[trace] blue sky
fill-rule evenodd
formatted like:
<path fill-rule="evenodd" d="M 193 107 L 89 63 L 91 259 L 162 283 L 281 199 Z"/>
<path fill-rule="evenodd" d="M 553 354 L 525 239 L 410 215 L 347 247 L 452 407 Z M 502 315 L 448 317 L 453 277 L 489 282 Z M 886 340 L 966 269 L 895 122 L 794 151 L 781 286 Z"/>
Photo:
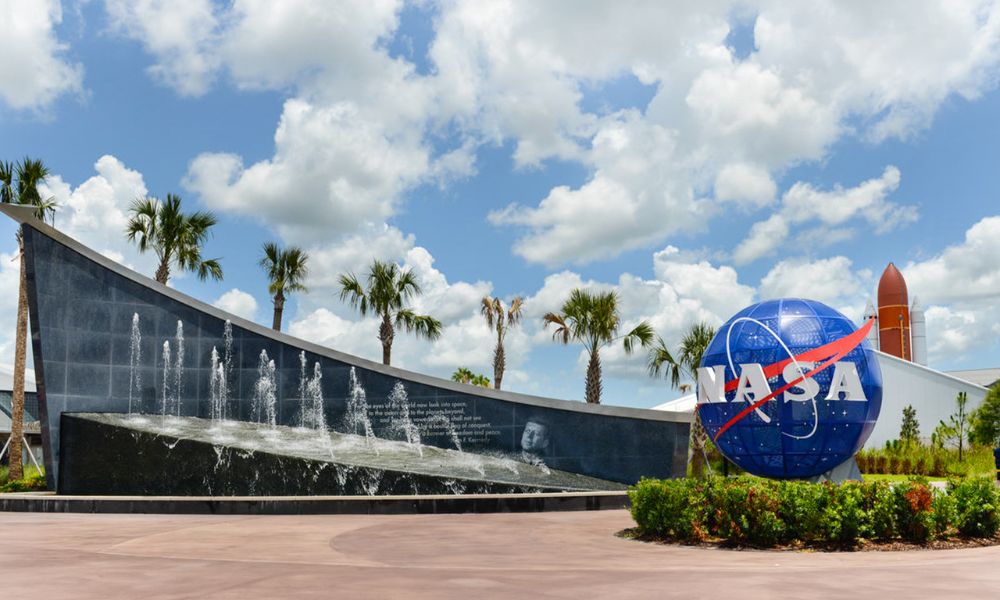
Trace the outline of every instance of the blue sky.
<path fill-rule="evenodd" d="M 375 326 L 336 300 L 335 276 L 383 257 L 415 269 L 428 293 L 417 307 L 440 317 L 447 327 L 437 343 L 400 338 L 393 354 L 400 366 L 444 376 L 460 365 L 491 375 L 492 341 L 477 311 L 483 294 L 527 297 L 525 324 L 509 337 L 507 389 L 566 398 L 582 398 L 584 362 L 579 347 L 557 347 L 539 323 L 577 285 L 619 291 L 626 325 L 647 318 L 670 344 L 697 319 L 719 324 L 749 302 L 784 295 L 809 295 L 858 318 L 885 264 L 894 260 L 927 310 L 931 365 L 945 370 L 999 365 L 1000 226 L 993 173 L 999 147 L 1000 9 L 992 3 L 885 2 L 873 7 L 821 3 L 809 8 L 765 2 L 710 2 L 677 9 L 653 2 L 626 10 L 603 4 L 488 2 L 214 2 L 206 1 L 0 2 L 18 30 L 0 42 L 0 158 L 41 157 L 53 172 L 45 190 L 62 203 L 56 226 L 137 270 L 152 273 L 152 258 L 138 255 L 120 235 L 128 204 L 136 195 L 179 193 L 190 208 L 208 208 L 221 218 L 206 254 L 222 257 L 226 278 L 220 283 L 177 277 L 177 289 L 268 324 L 271 307 L 256 260 L 265 239 L 304 246 L 313 258 L 310 290 L 286 307 L 286 331 L 369 358 L 381 356 Z M 610 347 L 604 354 L 607 403 L 649 407 L 678 394 L 643 374 L 643 359 Z M 14 290 L 13 226 L 1 223 L 0 284 Z M 14 298 L 7 293 L 0 322 L 0 362 L 11 362 Z"/>

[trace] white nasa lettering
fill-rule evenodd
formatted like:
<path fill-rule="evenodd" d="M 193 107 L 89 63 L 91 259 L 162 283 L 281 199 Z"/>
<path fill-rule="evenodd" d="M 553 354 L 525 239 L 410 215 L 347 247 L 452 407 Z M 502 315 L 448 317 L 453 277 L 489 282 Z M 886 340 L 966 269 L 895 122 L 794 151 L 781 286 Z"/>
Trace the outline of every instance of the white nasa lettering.
<path fill-rule="evenodd" d="M 826 399 L 831 401 L 840 400 L 840 393 L 844 394 L 844 400 L 863 401 L 867 401 L 857 370 L 856 365 L 852 362 L 837 362 L 834 366 L 834 373 Z"/>
<path fill-rule="evenodd" d="M 852 401 L 867 401 L 856 365 L 852 362 L 836 362 L 829 392 L 824 398 L 829 401 L 847 400 Z M 753 403 L 771 394 L 772 391 L 760 363 L 740 364 L 741 371 L 734 400 Z M 718 365 L 710 368 L 702 367 L 697 368 L 697 396 L 699 404 L 725 402 L 725 365 Z M 804 379 L 784 392 L 784 402 L 792 401 L 803 402 L 814 400 L 820 391 L 820 386 L 812 377 Z M 781 373 L 786 382 L 795 381 L 815 367 L 815 363 L 806 361 L 788 363 Z M 770 422 L 770 418 L 757 407 L 756 413 L 766 422 Z"/>
<path fill-rule="evenodd" d="M 697 382 L 698 404 L 709 403 L 725 402 L 725 365 L 718 365 L 711 368 L 701 367 L 697 368 Z"/>
<path fill-rule="evenodd" d="M 784 402 L 793 401 L 806 402 L 814 399 L 820 390 L 819 384 L 811 378 L 806 378 L 784 392 Z M 785 381 L 789 383 L 798 379 L 813 369 L 815 365 L 813 362 L 802 361 L 798 362 L 790 362 L 784 367 L 782 375 Z M 802 390 L 798 392 L 793 390 Z"/>

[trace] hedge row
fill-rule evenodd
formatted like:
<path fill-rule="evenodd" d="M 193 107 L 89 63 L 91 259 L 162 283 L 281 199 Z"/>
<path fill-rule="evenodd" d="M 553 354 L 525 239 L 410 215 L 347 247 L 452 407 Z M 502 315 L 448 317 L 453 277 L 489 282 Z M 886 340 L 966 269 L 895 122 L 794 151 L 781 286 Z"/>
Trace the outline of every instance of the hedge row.
<path fill-rule="evenodd" d="M 849 482 L 841 484 L 816 484 L 799 481 L 776 481 L 750 477 L 726 478 L 713 477 L 706 479 L 643 480 L 629 491 L 632 515 L 640 533 L 683 542 L 718 541 L 764 547 L 797 543 L 852 546 L 863 540 L 882 541 L 902 540 L 920 542 L 957 535 L 965 537 L 994 537 L 1000 527 L 1000 492 L 992 480 L 986 478 L 949 481 L 947 492 L 933 488 L 924 480 L 917 478 L 894 485 L 883 482 Z"/>

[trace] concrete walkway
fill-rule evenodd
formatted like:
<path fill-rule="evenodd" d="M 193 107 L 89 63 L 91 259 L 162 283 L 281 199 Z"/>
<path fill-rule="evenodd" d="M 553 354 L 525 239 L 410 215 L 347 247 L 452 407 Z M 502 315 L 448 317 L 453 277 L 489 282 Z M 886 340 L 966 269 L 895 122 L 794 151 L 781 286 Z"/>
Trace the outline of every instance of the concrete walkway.
<path fill-rule="evenodd" d="M 626 511 L 524 514 L 377 516 L 199 516 L 0 513 L 0 598 L 287 598 L 296 597 L 339 598 L 543 597 L 560 598 L 851 598 L 991 598 L 1000 596 L 1000 548 L 886 553 L 783 553 L 668 547 L 619 539 L 614 533 L 633 524 Z"/>

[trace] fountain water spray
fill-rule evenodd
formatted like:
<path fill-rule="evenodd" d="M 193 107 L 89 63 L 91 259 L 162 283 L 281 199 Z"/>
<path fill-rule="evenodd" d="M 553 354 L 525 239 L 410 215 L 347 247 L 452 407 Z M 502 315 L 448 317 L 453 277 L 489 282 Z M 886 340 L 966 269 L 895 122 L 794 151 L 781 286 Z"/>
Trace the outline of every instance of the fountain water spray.
<path fill-rule="evenodd" d="M 176 398 L 176 415 L 180 417 L 181 411 L 181 401 L 183 394 L 183 381 L 184 359 L 185 348 L 184 347 L 184 338 L 183 325 L 182 321 L 178 320 L 175 337 L 176 349 L 176 357 L 174 377 L 175 382 L 174 391 Z"/>
<path fill-rule="evenodd" d="M 402 434 L 406 442 L 417 449 L 421 456 L 423 455 L 419 430 L 411 420 L 407 393 L 402 383 L 397 381 L 389 395 L 389 405 L 391 414 L 389 427 L 392 432 Z"/>
<path fill-rule="evenodd" d="M 357 377 L 355 369 L 352 365 L 349 374 L 349 392 L 344 420 L 345 429 L 350 433 L 359 435 L 363 434 L 369 443 L 374 436 L 373 429 L 369 415 L 366 394 Z"/>
<path fill-rule="evenodd" d="M 305 384 L 305 392 L 308 402 L 308 408 L 303 404 L 304 413 L 308 415 L 308 427 L 324 432 L 328 429 L 326 423 L 324 408 L 324 403 L 322 389 L 322 372 L 320 363 L 317 361 L 314 366 L 313 375 Z"/>
<path fill-rule="evenodd" d="M 171 352 L 169 340 L 165 340 L 163 344 L 162 356 L 163 360 L 163 388 L 161 402 L 161 413 L 165 418 L 168 408 L 168 400 L 170 393 Z"/>
<path fill-rule="evenodd" d="M 141 375 L 137 368 L 141 360 L 141 346 L 140 319 L 138 313 L 133 313 L 130 344 L 130 363 L 129 386 L 129 406 L 128 413 L 132 415 L 133 409 L 133 393 L 141 393 Z"/>
<path fill-rule="evenodd" d="M 254 386 L 253 405 L 253 417 L 259 423 L 265 423 L 272 427 L 277 425 L 276 367 L 274 361 L 269 359 L 266 350 L 261 350 L 258 366 L 258 378 Z"/>
<path fill-rule="evenodd" d="M 217 348 L 213 346 L 211 354 L 211 366 L 209 387 L 210 403 L 210 416 L 213 421 L 225 420 L 227 380 L 225 365 L 221 363 Z"/>

